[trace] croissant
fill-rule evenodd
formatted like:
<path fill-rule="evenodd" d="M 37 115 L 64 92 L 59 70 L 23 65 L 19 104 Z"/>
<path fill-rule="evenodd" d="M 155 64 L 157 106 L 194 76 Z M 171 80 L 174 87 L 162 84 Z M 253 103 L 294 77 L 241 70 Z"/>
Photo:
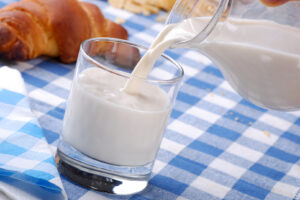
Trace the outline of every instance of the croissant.
<path fill-rule="evenodd" d="M 54 57 L 58 57 L 63 63 L 70 63 L 76 61 L 81 42 L 89 38 L 96 37 L 113 37 L 127 40 L 128 34 L 125 28 L 105 18 L 99 8 L 95 5 L 85 2 L 80 2 L 76 0 L 22 0 L 19 2 L 12 3 L 0 9 L 0 57 L 5 59 L 14 60 L 25 60 L 35 58 L 42 55 Z"/>

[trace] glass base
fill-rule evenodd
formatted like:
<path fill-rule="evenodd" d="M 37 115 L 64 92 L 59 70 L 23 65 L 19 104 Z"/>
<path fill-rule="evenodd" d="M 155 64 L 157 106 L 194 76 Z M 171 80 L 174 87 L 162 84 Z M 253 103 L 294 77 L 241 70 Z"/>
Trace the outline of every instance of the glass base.
<path fill-rule="evenodd" d="M 61 140 L 57 150 L 56 159 L 57 165 L 59 172 L 71 180 L 81 185 L 103 192 L 120 195 L 128 195 L 137 193 L 143 190 L 147 187 L 150 176 L 151 175 L 152 163 L 144 166 L 139 166 L 135 167 L 129 166 L 119 166 L 113 165 L 96 160 L 89 157 L 81 153 L 72 147 L 68 144 Z"/>

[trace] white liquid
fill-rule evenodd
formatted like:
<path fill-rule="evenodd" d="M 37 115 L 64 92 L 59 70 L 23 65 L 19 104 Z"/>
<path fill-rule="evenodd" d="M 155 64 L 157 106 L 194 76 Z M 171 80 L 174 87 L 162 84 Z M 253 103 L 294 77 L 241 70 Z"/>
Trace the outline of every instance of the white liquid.
<path fill-rule="evenodd" d="M 209 37 L 202 43 L 192 42 L 188 47 L 193 47 L 198 49 L 211 58 L 221 70 L 225 77 L 236 91 L 249 100 L 261 106 L 281 110 L 289 110 L 300 109 L 300 29 L 294 28 L 278 24 L 270 21 L 244 20 L 240 20 L 231 18 L 225 23 L 219 23 Z M 153 43 L 149 51 L 138 64 L 134 70 L 133 75 L 142 77 L 146 77 L 151 69 L 155 61 L 165 49 L 180 41 L 193 38 L 203 27 L 208 22 L 202 18 L 191 18 L 179 24 L 174 24 L 166 26 Z M 126 91 L 133 93 L 138 93 L 141 84 L 134 81 L 129 81 L 126 86 Z"/>
<path fill-rule="evenodd" d="M 215 62 L 231 85 L 239 94 L 256 104 L 265 107 L 278 110 L 291 110 L 300 109 L 300 94 L 299 90 L 300 86 L 300 30 L 286 26 L 280 25 L 270 21 L 255 21 L 251 20 L 245 21 L 231 20 L 229 24 L 224 25 L 221 32 L 214 37 L 212 41 L 207 41 L 197 47 Z"/>
<path fill-rule="evenodd" d="M 125 86 L 126 79 L 122 77 L 97 68 L 88 68 L 79 75 L 78 81 L 74 83 L 69 99 L 63 127 L 63 136 L 64 140 L 83 153 L 96 159 L 112 164 L 133 166 L 140 165 L 144 165 L 154 160 L 161 141 L 170 112 L 169 99 L 166 93 L 158 87 L 150 84 L 143 83 L 140 93 L 136 95 L 128 94 L 120 90 Z"/>

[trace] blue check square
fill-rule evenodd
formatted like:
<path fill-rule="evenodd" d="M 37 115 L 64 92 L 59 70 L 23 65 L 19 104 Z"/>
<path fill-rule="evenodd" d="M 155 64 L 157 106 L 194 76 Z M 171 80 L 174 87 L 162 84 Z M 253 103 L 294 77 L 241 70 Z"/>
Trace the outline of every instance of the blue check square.
<path fill-rule="evenodd" d="M 32 170 L 27 170 L 23 173 L 30 176 L 40 178 L 38 179 L 51 180 L 53 177 L 54 179 L 54 176 L 44 171 L 37 170 L 31 169 Z"/>
<path fill-rule="evenodd" d="M 40 127 L 30 122 L 27 123 L 18 131 L 28 134 L 37 138 L 43 138 L 44 136 L 44 135 Z"/>
<path fill-rule="evenodd" d="M 1 89 L 0 92 L 0 102 L 13 105 L 17 105 L 18 102 L 25 97 L 23 94 L 18 93 L 5 89 Z"/>
<path fill-rule="evenodd" d="M 0 153 L 5 154 L 11 155 L 18 156 L 23 153 L 27 151 L 27 150 L 23 148 L 18 146 L 5 141 L 4 140 L 1 144 L 0 142 Z"/>

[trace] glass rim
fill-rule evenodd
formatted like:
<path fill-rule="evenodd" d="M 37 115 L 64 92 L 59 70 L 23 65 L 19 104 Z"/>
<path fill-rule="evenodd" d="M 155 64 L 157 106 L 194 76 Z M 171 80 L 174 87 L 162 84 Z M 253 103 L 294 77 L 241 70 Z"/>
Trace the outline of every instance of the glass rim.
<path fill-rule="evenodd" d="M 107 67 L 102 65 L 97 61 L 87 54 L 85 50 L 84 51 L 84 46 L 88 43 L 93 41 L 114 42 L 121 43 L 139 48 L 148 51 L 146 50 L 150 49 L 142 45 L 137 44 L 137 43 L 126 40 L 116 38 L 104 37 L 94 37 L 96 38 L 91 38 L 86 40 L 81 43 L 80 48 L 80 53 L 89 61 L 95 65 L 109 72 L 117 75 L 122 77 L 130 79 L 132 74 L 128 74 L 128 75 L 121 71 L 113 69 Z M 147 82 L 159 84 L 170 84 L 178 82 L 183 78 L 184 72 L 184 71 L 181 65 L 169 56 L 163 53 L 160 57 L 161 57 L 167 60 L 173 64 L 177 69 L 179 71 L 179 75 L 173 78 L 164 80 L 165 79 L 157 80 L 158 79 L 145 78 L 137 76 L 133 76 L 134 78 L 135 79 Z"/>

